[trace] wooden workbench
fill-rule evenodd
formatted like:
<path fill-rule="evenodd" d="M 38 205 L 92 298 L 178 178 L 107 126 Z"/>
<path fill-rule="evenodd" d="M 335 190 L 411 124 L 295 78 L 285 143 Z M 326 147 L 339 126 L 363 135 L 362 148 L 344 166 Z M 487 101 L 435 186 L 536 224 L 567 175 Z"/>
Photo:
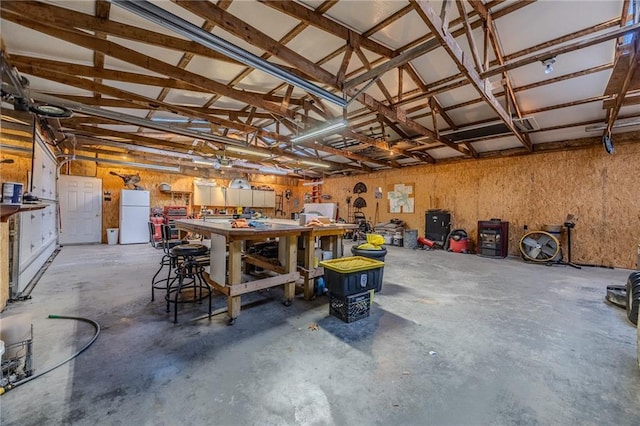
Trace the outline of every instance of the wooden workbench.
<path fill-rule="evenodd" d="M 300 274 L 297 270 L 297 237 L 309 229 L 299 225 L 263 222 L 263 226 L 256 228 L 232 228 L 228 220 L 179 219 L 174 221 L 177 228 L 182 231 L 197 233 L 211 238 L 210 266 L 205 277 L 210 285 L 216 290 L 227 296 L 227 306 L 230 325 L 240 313 L 242 294 L 280 285 L 284 285 L 285 305 L 290 305 L 295 295 L 295 283 L 300 278 Z M 279 265 L 275 265 L 261 258 L 241 253 L 243 241 L 263 240 L 268 238 L 279 238 Z M 276 273 L 276 275 L 265 278 L 242 282 L 242 263 L 256 265 Z"/>
<path fill-rule="evenodd" d="M 314 279 L 324 275 L 324 268 L 320 267 L 315 264 L 315 241 L 317 236 L 320 242 L 320 246 L 323 251 L 331 251 L 333 260 L 343 257 L 343 237 L 346 232 L 350 230 L 357 229 L 357 225 L 353 224 L 333 224 L 328 226 L 318 227 L 309 227 L 302 235 L 304 246 L 304 265 L 297 268 L 304 280 L 304 299 L 309 300 L 315 298 Z"/>
<path fill-rule="evenodd" d="M 331 251 L 333 260 L 343 257 L 343 237 L 346 232 L 357 229 L 359 225 L 353 224 L 336 223 L 330 225 L 311 227 L 305 226 L 301 236 L 303 243 L 304 250 L 303 255 L 303 265 L 298 267 L 298 269 L 304 281 L 304 297 L 306 301 L 315 298 L 314 279 L 324 275 L 324 268 L 316 265 L 315 253 L 316 239 L 318 237 L 320 244 L 321 251 Z M 281 219 L 268 219 L 267 222 L 277 224 L 281 224 L 291 226 L 297 226 L 298 222 L 293 220 Z"/>

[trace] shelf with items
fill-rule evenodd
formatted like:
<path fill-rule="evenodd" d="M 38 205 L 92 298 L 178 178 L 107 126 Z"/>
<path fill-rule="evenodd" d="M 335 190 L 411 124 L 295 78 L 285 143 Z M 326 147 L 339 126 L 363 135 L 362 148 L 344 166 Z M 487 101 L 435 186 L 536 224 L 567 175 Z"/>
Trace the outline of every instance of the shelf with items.
<path fill-rule="evenodd" d="M 169 195 L 173 198 L 185 199 L 183 200 L 186 200 L 188 205 L 191 198 L 191 196 L 192 192 L 188 191 L 179 191 L 175 190 L 161 191 L 163 190 L 159 191 L 163 194 Z"/>

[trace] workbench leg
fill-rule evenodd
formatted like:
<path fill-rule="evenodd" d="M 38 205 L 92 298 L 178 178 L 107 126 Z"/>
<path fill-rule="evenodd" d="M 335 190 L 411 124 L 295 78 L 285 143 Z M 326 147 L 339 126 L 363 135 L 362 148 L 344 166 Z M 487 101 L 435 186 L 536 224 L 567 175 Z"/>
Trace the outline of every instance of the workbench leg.
<path fill-rule="evenodd" d="M 304 237 L 305 250 L 304 261 L 304 267 L 307 272 L 304 276 L 304 300 L 311 300 L 315 297 L 314 284 L 314 278 L 309 278 L 309 274 L 315 269 L 314 259 L 315 261 L 315 237 L 312 236 L 311 233 L 307 233 Z"/>
<path fill-rule="evenodd" d="M 284 286 L 284 296 L 285 300 L 284 302 L 285 306 L 287 306 L 291 305 L 293 298 L 294 300 L 295 294 L 295 282 L 291 282 L 289 283 L 285 283 Z"/>
<path fill-rule="evenodd" d="M 227 306 L 229 319 L 228 320 L 228 325 L 233 325 L 235 322 L 235 320 L 240 313 L 241 305 L 241 296 L 227 296 Z"/>
<path fill-rule="evenodd" d="M 286 273 L 296 272 L 297 268 L 297 236 L 289 236 L 285 238 L 285 262 L 284 264 Z M 292 302 L 295 296 L 295 282 L 284 283 L 284 302 L 285 306 L 289 306 Z M 305 286 L 305 293 L 306 291 L 306 284 Z"/>
<path fill-rule="evenodd" d="M 229 274 L 227 280 L 228 285 L 231 286 L 241 283 L 241 241 L 229 241 L 229 251 L 228 266 Z M 227 296 L 228 313 L 229 319 L 228 324 L 232 326 L 240 312 L 241 306 L 241 296 Z"/>

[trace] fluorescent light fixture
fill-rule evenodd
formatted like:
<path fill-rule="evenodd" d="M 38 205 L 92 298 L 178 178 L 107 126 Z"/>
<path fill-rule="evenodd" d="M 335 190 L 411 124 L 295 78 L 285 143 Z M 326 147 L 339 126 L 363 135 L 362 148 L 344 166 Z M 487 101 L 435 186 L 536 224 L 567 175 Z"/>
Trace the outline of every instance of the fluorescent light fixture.
<path fill-rule="evenodd" d="M 326 168 L 330 168 L 331 166 L 331 165 L 323 163 L 316 162 L 312 161 L 303 160 L 298 162 L 301 164 L 318 167 Z"/>
<path fill-rule="evenodd" d="M 260 172 L 268 174 L 283 175 L 287 175 L 288 171 L 286 170 L 273 167 L 262 167 L 257 170 Z"/>
<path fill-rule="evenodd" d="M 346 100 L 339 96 L 291 73 L 205 30 L 145 0 L 111 0 L 111 2 L 135 14 L 184 36 L 189 39 L 238 61 L 244 64 L 262 71 L 337 105 L 343 108 L 347 106 Z"/>
<path fill-rule="evenodd" d="M 291 142 L 294 143 L 313 138 L 317 136 L 325 134 L 340 129 L 345 128 L 348 124 L 343 120 L 337 122 L 328 124 L 327 126 L 321 127 L 311 131 L 295 137 L 291 138 Z"/>
<path fill-rule="evenodd" d="M 640 118 L 633 118 L 631 119 L 626 119 L 618 120 L 613 124 L 613 129 L 626 127 L 639 126 L 640 124 Z M 594 125 L 585 127 L 585 132 L 600 131 L 604 131 L 607 127 L 606 123 L 601 125 Z"/>
<path fill-rule="evenodd" d="M 324 184 L 324 181 L 323 180 L 319 181 L 304 182 L 302 185 L 303 186 L 315 186 Z"/>
<path fill-rule="evenodd" d="M 99 163 L 107 163 L 114 164 L 125 165 L 133 167 L 164 171 L 173 172 L 180 172 L 180 167 L 175 167 L 152 164 L 132 162 L 119 160 L 96 157 L 74 156 L 66 155 L 70 159 L 82 161 L 87 161 Z"/>
<path fill-rule="evenodd" d="M 204 160 L 193 159 L 192 162 L 195 164 L 207 165 L 213 167 L 215 164 L 215 162 Z"/>
<path fill-rule="evenodd" d="M 270 157 L 273 155 L 267 153 L 249 149 L 250 148 L 245 148 L 233 146 L 227 146 L 225 149 L 232 152 L 250 155 L 253 155 L 262 157 L 267 158 L 265 157 Z"/>

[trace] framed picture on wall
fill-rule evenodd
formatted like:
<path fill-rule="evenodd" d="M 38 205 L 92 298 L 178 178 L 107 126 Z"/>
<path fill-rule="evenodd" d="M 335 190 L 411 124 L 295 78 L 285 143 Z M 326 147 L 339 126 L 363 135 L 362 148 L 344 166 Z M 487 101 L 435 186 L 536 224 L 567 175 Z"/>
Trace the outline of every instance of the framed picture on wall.
<path fill-rule="evenodd" d="M 388 191 L 387 198 L 389 202 L 389 213 L 414 213 L 414 184 L 395 184 L 388 187 Z"/>

